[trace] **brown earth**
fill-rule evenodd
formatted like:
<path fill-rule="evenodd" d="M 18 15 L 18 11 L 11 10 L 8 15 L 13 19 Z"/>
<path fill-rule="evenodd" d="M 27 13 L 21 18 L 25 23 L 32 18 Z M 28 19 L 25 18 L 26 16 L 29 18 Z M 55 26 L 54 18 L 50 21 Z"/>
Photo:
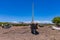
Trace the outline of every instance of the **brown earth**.
<path fill-rule="evenodd" d="M 51 28 L 47 26 L 43 27 L 39 27 L 38 30 L 39 34 L 37 35 L 35 35 L 31 34 L 30 29 L 30 27 L 28 26 L 23 26 L 19 27 L 12 27 L 9 29 L 4 29 L 0 27 L 0 40 L 60 40 L 60 31 L 56 30 L 52 30 Z"/>

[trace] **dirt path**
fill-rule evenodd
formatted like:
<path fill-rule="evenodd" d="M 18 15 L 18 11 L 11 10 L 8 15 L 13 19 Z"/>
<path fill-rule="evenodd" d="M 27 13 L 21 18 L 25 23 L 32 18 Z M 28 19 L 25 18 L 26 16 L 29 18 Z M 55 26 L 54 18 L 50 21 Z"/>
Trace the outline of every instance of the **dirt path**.
<path fill-rule="evenodd" d="M 0 26 L 0 40 L 60 40 L 60 31 L 54 30 L 53 30 L 47 26 L 43 27 L 42 27 L 38 29 L 39 35 L 35 35 L 31 34 L 30 30 L 31 29 L 27 26 L 23 27 L 13 27 L 9 29 L 2 29 Z"/>

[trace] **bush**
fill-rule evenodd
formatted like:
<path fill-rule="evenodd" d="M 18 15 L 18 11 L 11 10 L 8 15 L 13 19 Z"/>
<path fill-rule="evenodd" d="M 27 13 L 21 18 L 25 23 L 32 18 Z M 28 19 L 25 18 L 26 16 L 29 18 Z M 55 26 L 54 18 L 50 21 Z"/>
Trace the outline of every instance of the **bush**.
<path fill-rule="evenodd" d="M 14 26 L 28 26 L 30 24 L 11 24 Z"/>

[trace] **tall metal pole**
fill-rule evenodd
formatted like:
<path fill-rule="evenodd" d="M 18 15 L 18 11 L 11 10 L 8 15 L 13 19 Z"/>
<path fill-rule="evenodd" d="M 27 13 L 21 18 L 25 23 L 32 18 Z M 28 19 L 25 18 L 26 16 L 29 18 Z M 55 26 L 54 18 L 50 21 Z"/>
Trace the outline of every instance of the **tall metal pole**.
<path fill-rule="evenodd" d="M 31 33 L 36 35 L 39 34 L 36 29 L 37 29 L 37 24 L 34 24 L 34 0 L 32 2 L 32 23 L 30 29 L 31 27 Z"/>
<path fill-rule="evenodd" d="M 32 23 L 34 23 L 34 0 L 32 2 Z"/>

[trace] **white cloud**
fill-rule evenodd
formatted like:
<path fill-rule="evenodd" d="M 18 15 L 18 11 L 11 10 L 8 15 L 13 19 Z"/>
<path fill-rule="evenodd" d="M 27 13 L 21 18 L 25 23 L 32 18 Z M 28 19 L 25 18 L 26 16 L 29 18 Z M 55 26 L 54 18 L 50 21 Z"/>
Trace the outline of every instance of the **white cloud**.
<path fill-rule="evenodd" d="M 50 21 L 41 21 L 35 20 L 34 23 L 53 23 Z M 31 23 L 31 21 L 22 21 L 25 23 Z M 12 21 L 12 23 L 20 23 L 17 21 Z"/>
<path fill-rule="evenodd" d="M 19 23 L 16 21 L 12 21 L 12 23 Z"/>
<path fill-rule="evenodd" d="M 34 23 L 53 23 L 50 21 L 36 21 L 38 20 L 34 21 Z M 26 23 L 31 23 L 31 21 L 23 21 Z"/>
<path fill-rule="evenodd" d="M 50 21 L 40 21 L 40 23 L 53 23 Z"/>

